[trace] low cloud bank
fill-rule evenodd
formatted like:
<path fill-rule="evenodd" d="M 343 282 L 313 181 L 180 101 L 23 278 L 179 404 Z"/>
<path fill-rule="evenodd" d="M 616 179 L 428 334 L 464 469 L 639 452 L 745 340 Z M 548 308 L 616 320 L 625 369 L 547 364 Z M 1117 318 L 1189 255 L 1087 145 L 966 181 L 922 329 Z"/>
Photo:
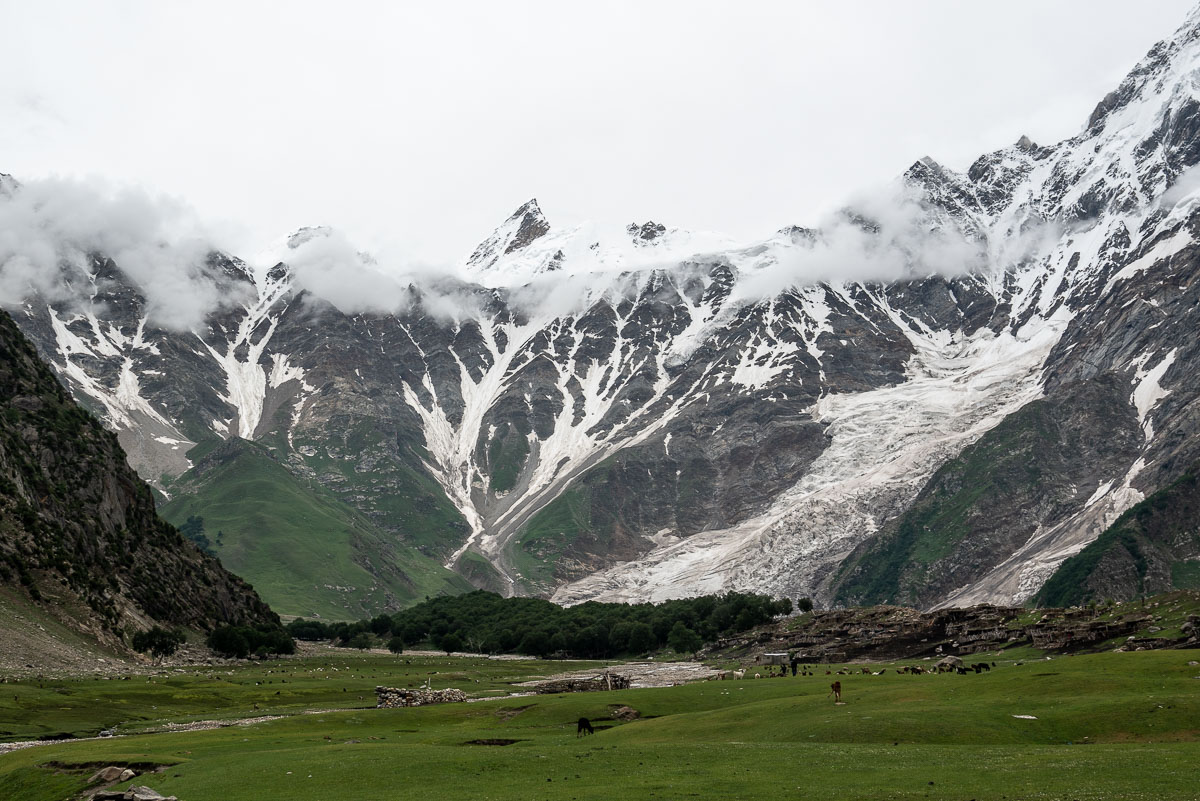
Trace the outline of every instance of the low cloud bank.
<path fill-rule="evenodd" d="M 1173 207 L 1186 198 L 1200 190 L 1200 164 L 1196 164 L 1184 171 L 1177 177 L 1172 185 L 1163 195 L 1160 202 L 1164 208 Z"/>
<path fill-rule="evenodd" d="M 290 267 L 294 286 L 332 305 L 344 314 L 406 314 L 419 305 L 420 310 L 444 324 L 480 318 L 490 293 L 485 289 L 463 282 L 451 269 L 407 260 L 393 248 L 386 247 L 375 253 L 361 251 L 343 232 L 326 227 L 301 229 L 290 238 L 286 250 L 272 255 Z"/>
<path fill-rule="evenodd" d="M 187 205 L 133 188 L 113 188 L 99 181 L 48 179 L 19 184 L 10 181 L 0 195 L 0 305 L 14 307 L 36 294 L 55 304 L 85 309 L 98 288 L 92 285 L 93 255 L 111 257 L 138 287 L 147 300 L 147 314 L 152 324 L 180 331 L 200 326 L 208 314 L 237 298 L 219 288 L 220 278 L 207 264 L 207 257 L 216 247 Z"/>
<path fill-rule="evenodd" d="M 795 244 L 772 245 L 774 264 L 747 274 L 735 290 L 738 298 L 751 301 L 768 298 L 790 288 L 833 282 L 891 282 L 931 276 L 952 277 L 981 272 L 992 266 L 986 239 L 966 233 L 958 222 L 944 214 L 932 214 L 919 191 L 901 183 L 858 198 L 823 221 L 810 237 Z"/>
<path fill-rule="evenodd" d="M 12 307 L 36 293 L 53 303 L 86 308 L 95 290 L 89 278 L 92 253 L 111 257 L 147 298 L 147 313 L 152 324 L 178 330 L 198 329 L 213 311 L 248 300 L 252 290 L 236 291 L 228 278 L 207 265 L 207 257 L 219 247 L 185 204 L 132 189 L 113 189 L 96 181 L 42 180 L 0 190 L 0 304 Z M 1043 225 L 993 243 L 925 201 L 919 189 L 900 182 L 857 198 L 806 235 L 772 240 L 753 249 L 697 258 L 729 259 L 741 266 L 732 299 L 735 305 L 765 300 L 791 288 L 828 282 L 889 282 L 936 275 L 948 277 L 1006 269 L 1040 251 L 1047 229 Z M 604 297 L 614 301 L 640 293 L 663 272 L 704 271 L 704 266 L 654 258 L 615 271 L 588 272 L 586 264 L 540 275 L 521 286 L 492 290 L 467 283 L 449 267 L 411 263 L 390 247 L 369 256 L 338 230 L 323 227 L 303 229 L 260 259 L 260 272 L 283 260 L 290 266 L 295 286 L 349 314 L 405 314 L 417 309 L 446 324 L 484 316 L 493 296 L 501 293 L 516 314 L 538 318 L 580 314 Z M 1179 193 L 1200 182 L 1191 172 L 1176 185 Z"/>
<path fill-rule="evenodd" d="M 278 255 L 291 269 L 295 285 L 330 303 L 345 314 L 402 312 L 411 307 L 414 297 L 409 283 L 401 276 L 383 271 L 375 258 L 357 249 L 342 232 L 324 227 L 314 229 L 305 229 L 291 237 L 287 251 Z"/>

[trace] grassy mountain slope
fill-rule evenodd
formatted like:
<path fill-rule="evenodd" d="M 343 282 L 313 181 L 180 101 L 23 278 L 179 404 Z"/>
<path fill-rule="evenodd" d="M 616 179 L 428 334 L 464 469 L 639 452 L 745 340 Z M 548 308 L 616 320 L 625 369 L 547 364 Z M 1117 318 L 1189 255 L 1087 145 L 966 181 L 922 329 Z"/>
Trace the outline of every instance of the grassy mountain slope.
<path fill-rule="evenodd" d="M 320 486 L 304 482 L 278 463 L 264 446 L 235 438 L 212 449 L 171 487 L 173 499 L 163 506 L 163 515 L 182 526 L 191 516 L 203 517 L 204 532 L 223 565 L 252 581 L 281 614 L 351 619 L 402 607 L 430 595 L 467 591 L 472 588 L 465 580 L 414 550 L 400 546 L 365 517 Z"/>
<path fill-rule="evenodd" d="M 1200 589 L 1200 464 L 1195 464 L 1175 481 L 1128 510 L 1092 543 L 1062 564 L 1037 595 L 1035 601 L 1044 606 L 1070 606 L 1104 599 L 1127 600 L 1144 595 L 1179 589 Z"/>

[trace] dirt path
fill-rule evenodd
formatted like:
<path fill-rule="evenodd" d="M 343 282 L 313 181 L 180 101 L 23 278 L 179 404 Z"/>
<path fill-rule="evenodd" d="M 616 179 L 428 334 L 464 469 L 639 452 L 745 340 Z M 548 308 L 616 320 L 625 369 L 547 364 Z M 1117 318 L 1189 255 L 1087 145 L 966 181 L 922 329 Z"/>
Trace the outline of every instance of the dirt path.
<path fill-rule="evenodd" d="M 0 755 L 14 751 L 31 747 L 100 740 L 110 740 L 123 737 L 162 733 L 192 732 L 237 726 L 248 726 L 263 722 L 290 717 L 295 715 L 268 715 L 240 719 L 195 721 L 187 723 L 168 723 L 127 734 L 98 737 L 74 738 L 67 740 L 43 740 L 0 743 Z M 301 715 L 320 714 L 325 712 L 344 711 L 340 709 L 329 709 L 325 710 L 306 710 L 294 714 Z"/>

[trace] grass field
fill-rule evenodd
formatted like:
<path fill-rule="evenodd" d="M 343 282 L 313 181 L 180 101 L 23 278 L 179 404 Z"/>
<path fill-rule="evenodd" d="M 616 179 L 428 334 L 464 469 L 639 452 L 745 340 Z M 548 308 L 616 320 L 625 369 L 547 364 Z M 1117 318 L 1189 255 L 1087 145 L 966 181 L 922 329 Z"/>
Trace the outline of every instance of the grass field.
<path fill-rule="evenodd" d="M 163 517 L 180 526 L 193 514 L 204 518 L 205 531 L 224 566 L 250 581 L 271 607 L 281 614 L 332 619 L 355 619 L 386 608 L 407 605 L 426 596 L 467 591 L 471 588 L 465 580 L 413 549 L 405 547 L 320 486 L 306 485 L 252 442 L 225 446 L 231 457 L 200 477 L 187 474 L 171 489 L 179 495 L 159 508 Z M 373 572 L 362 567 L 366 560 L 373 564 Z"/>
<path fill-rule="evenodd" d="M 214 679 L 210 669 L 132 681 L 24 683 L 0 699 L 0 718 L 26 733 L 50 720 L 59 731 L 123 720 L 119 732 L 142 729 L 152 720 L 249 716 L 326 709 L 247 726 L 51 744 L 0 756 L 0 799 L 64 801 L 98 764 L 161 765 L 161 772 L 133 780 L 188 801 L 270 801 L 277 799 L 758 799 L 1200 799 L 1200 671 L 1198 651 L 1105 653 L 999 665 L 988 674 L 963 676 L 841 675 L 846 704 L 831 703 L 826 676 L 702 683 L 670 688 L 491 699 L 475 703 L 395 710 L 348 708 L 371 703 L 375 684 L 457 686 L 479 695 L 507 692 L 514 681 L 569 665 L 407 655 L 412 664 L 379 655 L 348 654 L 239 668 Z M 642 718 L 625 724 L 611 719 L 617 705 L 633 706 Z M 577 739 L 574 722 L 583 715 L 594 722 L 597 734 Z"/>

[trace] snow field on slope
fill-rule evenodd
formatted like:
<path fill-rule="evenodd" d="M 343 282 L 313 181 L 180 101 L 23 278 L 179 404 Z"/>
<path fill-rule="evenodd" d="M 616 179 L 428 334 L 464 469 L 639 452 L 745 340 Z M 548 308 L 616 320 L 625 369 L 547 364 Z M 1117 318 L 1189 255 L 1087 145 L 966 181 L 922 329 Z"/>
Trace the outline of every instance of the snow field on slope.
<path fill-rule="evenodd" d="M 889 516 L 902 510 L 944 460 L 987 431 L 1009 413 L 1039 395 L 1040 366 L 1065 327 L 1065 314 L 1017 338 L 1006 332 L 994 338 L 989 330 L 965 340 L 912 337 L 919 350 L 910 363 L 908 382 L 864 393 L 825 395 L 813 410 L 814 418 L 825 424 L 832 441 L 800 482 L 779 496 L 766 513 L 728 529 L 703 532 L 656 548 L 640 560 L 609 569 L 558 589 L 553 600 L 569 603 L 585 600 L 663 600 L 692 594 L 737 589 L 798 596 L 816 594 L 823 576 L 850 550 Z"/>

